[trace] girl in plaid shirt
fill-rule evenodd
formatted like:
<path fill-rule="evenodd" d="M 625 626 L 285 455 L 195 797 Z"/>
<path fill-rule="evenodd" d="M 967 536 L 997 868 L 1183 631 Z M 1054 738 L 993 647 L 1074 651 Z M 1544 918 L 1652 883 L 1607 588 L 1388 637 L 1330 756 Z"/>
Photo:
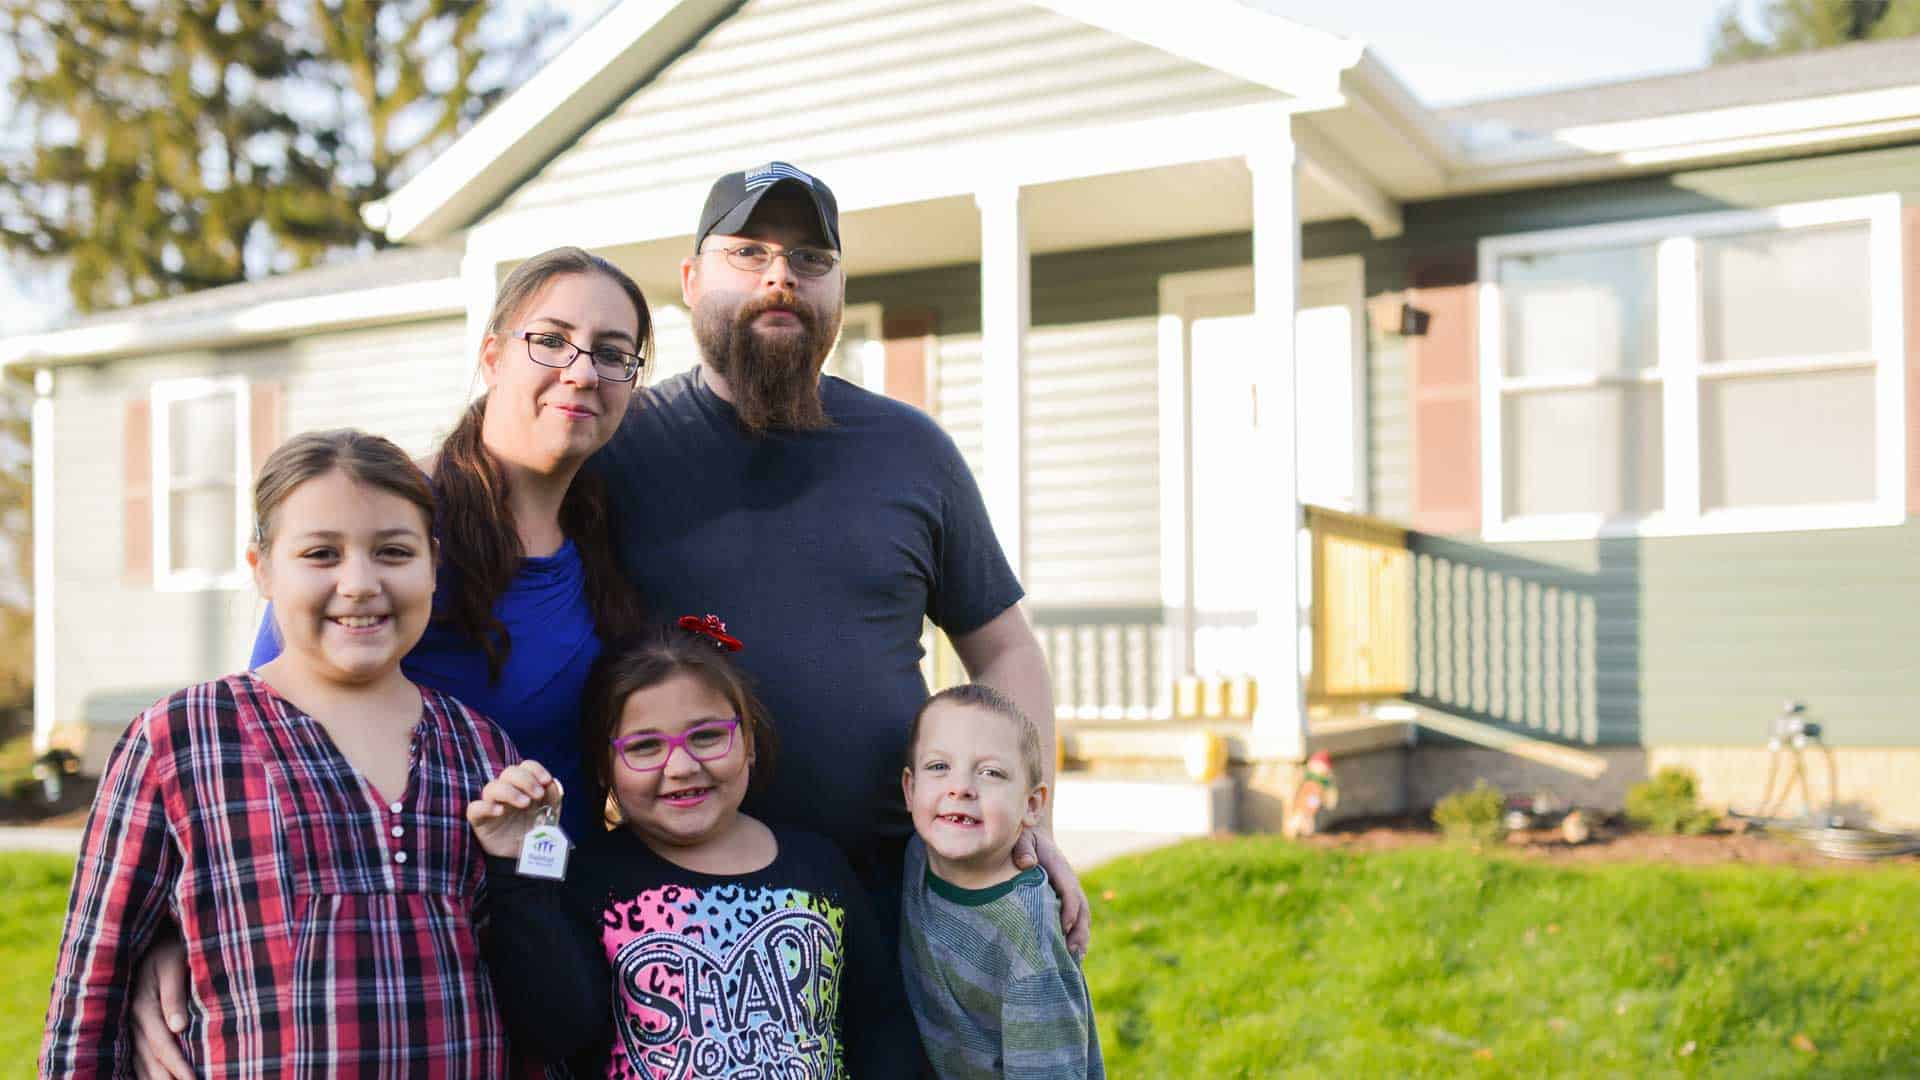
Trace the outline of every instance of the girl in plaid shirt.
<path fill-rule="evenodd" d="M 285 649 L 262 667 L 179 691 L 140 714 L 112 752 L 86 827 L 49 1005 L 40 1073 L 54 1077 L 131 1076 L 128 996 L 135 966 L 163 915 L 180 928 L 196 1010 L 182 1040 L 200 1077 L 491 1077 L 506 1073 L 505 1040 L 478 951 L 472 918 L 486 877 L 481 852 L 462 816 L 470 796 L 519 755 L 501 730 L 451 697 L 409 682 L 398 665 L 426 628 L 434 586 L 434 499 L 426 478 L 398 447 L 379 437 L 345 430 L 297 436 L 273 452 L 254 489 L 256 532 L 247 554 L 261 594 L 271 599 Z"/>

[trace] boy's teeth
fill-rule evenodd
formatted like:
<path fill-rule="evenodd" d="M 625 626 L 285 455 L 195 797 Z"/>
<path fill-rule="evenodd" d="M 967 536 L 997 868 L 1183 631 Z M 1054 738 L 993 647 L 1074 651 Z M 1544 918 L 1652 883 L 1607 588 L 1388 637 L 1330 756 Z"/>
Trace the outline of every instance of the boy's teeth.
<path fill-rule="evenodd" d="M 372 616 L 350 616 L 346 617 L 339 617 L 335 620 L 345 627 L 354 628 L 362 628 L 377 625 L 380 621 L 380 617 Z"/>

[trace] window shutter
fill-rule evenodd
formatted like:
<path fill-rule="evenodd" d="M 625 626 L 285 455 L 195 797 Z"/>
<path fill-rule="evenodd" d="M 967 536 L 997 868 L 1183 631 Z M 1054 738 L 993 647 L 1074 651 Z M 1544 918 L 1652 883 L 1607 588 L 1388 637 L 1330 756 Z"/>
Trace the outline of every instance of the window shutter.
<path fill-rule="evenodd" d="M 151 405 L 146 398 L 126 401 L 123 422 L 123 582 L 130 586 L 150 586 L 153 579 L 153 501 L 151 423 Z"/>
<path fill-rule="evenodd" d="M 268 456 L 283 441 L 282 422 L 282 385 L 278 382 L 254 382 L 250 386 L 251 399 L 249 404 L 251 461 L 252 473 L 255 477 Z M 242 498 L 248 497 L 250 490 L 250 482 L 241 493 Z"/>
<path fill-rule="evenodd" d="M 886 395 L 931 413 L 927 382 L 928 346 L 936 325 L 935 312 L 926 309 L 886 310 L 881 321 L 886 361 Z"/>
<path fill-rule="evenodd" d="M 1920 513 L 1920 207 L 1907 207 L 1902 210 L 1902 253 L 1904 276 L 1907 445 L 1907 505 L 1909 514 Z"/>
<path fill-rule="evenodd" d="M 1425 336 L 1408 338 L 1412 393 L 1412 519 L 1418 529 L 1438 533 L 1476 532 L 1481 525 L 1477 323 L 1478 287 L 1465 267 L 1451 266 L 1417 274 L 1408 301 L 1431 316 Z"/>

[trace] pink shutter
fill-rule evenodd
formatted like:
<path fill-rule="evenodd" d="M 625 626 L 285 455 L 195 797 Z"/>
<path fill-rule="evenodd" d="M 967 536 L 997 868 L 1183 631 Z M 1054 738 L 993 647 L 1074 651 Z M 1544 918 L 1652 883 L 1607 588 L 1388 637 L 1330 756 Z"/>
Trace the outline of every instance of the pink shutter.
<path fill-rule="evenodd" d="M 151 408 L 148 399 L 140 398 L 125 402 L 123 425 L 123 580 L 127 586 L 146 587 L 152 584 L 154 563 L 153 544 L 153 501 L 151 427 Z"/>
<path fill-rule="evenodd" d="M 250 385 L 250 437 L 252 460 L 252 472 L 256 477 L 267 456 L 283 441 L 282 422 L 282 388 L 279 382 L 255 382 Z M 248 492 L 243 491 L 240 497 L 247 498 Z"/>
<path fill-rule="evenodd" d="M 1444 283 L 1418 286 L 1409 292 L 1409 302 L 1431 315 L 1426 335 L 1408 338 L 1412 389 L 1412 518 L 1417 529 L 1438 533 L 1470 533 L 1480 529 L 1481 517 L 1477 331 L 1478 287 L 1470 273 L 1449 275 L 1438 273 L 1426 276 Z"/>
<path fill-rule="evenodd" d="M 886 368 L 886 395 L 926 411 L 930 411 L 929 392 L 927 375 L 928 345 L 936 324 L 935 314 L 932 310 L 918 309 L 901 311 L 887 310 L 882 321 Z"/>

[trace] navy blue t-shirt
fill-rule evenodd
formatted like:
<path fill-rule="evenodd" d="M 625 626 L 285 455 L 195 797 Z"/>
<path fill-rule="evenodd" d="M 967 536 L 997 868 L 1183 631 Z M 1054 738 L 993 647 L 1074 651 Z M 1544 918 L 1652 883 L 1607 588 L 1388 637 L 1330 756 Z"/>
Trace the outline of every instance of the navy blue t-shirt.
<path fill-rule="evenodd" d="M 562 826 L 575 841 L 600 830 L 603 795 L 586 777 L 579 739 L 582 700 L 586 678 L 601 649 L 585 587 L 584 569 L 574 543 L 569 539 L 551 556 L 526 558 L 493 609 L 510 634 L 511 647 L 498 683 L 491 681 L 484 652 L 443 620 L 433 620 L 417 645 L 402 659 L 402 671 L 414 682 L 447 693 L 498 724 L 511 737 L 522 756 L 542 763 L 563 784 Z M 256 669 L 281 653 L 270 607 L 257 636 L 249 666 Z M 433 610 L 442 611 L 447 571 L 443 565 Z"/>
<path fill-rule="evenodd" d="M 823 401 L 833 425 L 823 430 L 749 436 L 739 426 L 733 408 L 706 387 L 697 368 L 646 391 L 609 445 L 588 463 L 606 477 L 620 560 L 649 610 L 663 617 L 716 613 L 746 646 L 737 656 L 772 715 L 779 740 L 769 787 L 748 797 L 744 809 L 770 824 L 808 829 L 835 839 L 870 889 L 897 889 L 900 860 L 911 826 L 900 788 L 907 726 L 928 692 L 919 668 L 924 618 L 956 636 L 974 631 L 1012 606 L 1024 595 L 993 533 L 977 485 L 951 438 L 924 412 L 832 377 L 822 378 Z"/>

